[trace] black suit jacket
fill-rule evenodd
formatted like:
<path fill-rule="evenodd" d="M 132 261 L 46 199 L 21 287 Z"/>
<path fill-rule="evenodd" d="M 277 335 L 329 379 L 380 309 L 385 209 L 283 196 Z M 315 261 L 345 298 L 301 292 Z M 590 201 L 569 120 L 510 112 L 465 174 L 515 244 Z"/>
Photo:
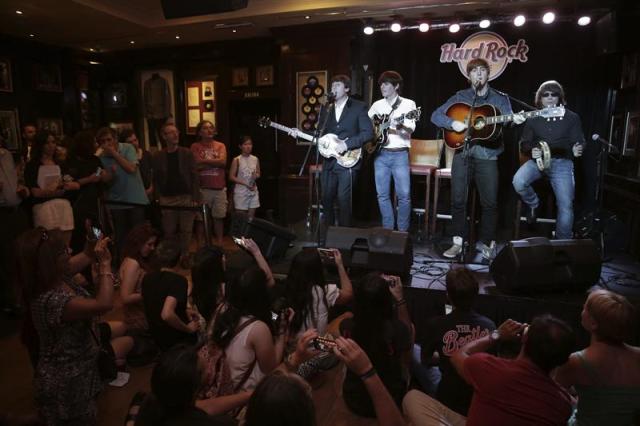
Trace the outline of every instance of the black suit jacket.
<path fill-rule="evenodd" d="M 338 122 L 335 118 L 335 111 L 333 107 L 326 109 L 321 116 L 319 122 L 323 124 L 325 114 L 329 114 L 323 134 L 331 133 L 336 135 L 341 139 L 349 138 L 345 142 L 349 150 L 355 149 L 363 146 L 364 143 L 372 139 L 374 134 L 372 122 L 366 113 L 368 109 L 365 103 L 351 98 L 348 98 Z M 323 169 L 344 168 L 337 164 L 337 160 L 333 158 L 328 159 L 324 158 Z M 355 169 L 360 168 L 362 160 L 352 167 Z"/>

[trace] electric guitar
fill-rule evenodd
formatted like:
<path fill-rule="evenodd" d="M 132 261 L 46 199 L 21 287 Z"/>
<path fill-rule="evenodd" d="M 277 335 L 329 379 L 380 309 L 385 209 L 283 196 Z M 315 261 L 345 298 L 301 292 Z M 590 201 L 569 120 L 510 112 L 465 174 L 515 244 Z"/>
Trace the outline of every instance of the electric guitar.
<path fill-rule="evenodd" d="M 319 138 L 317 143 L 318 151 L 324 158 L 335 158 L 340 166 L 347 168 L 353 167 L 361 158 L 361 148 L 349 150 L 341 154 L 337 150 L 337 144 L 345 141 L 340 139 L 334 134 L 329 133 Z M 280 124 L 273 122 L 267 117 L 261 117 L 258 121 L 258 125 L 265 128 L 272 127 L 278 130 L 289 133 L 297 129 L 290 128 Z M 298 131 L 297 132 L 298 137 L 313 143 L 314 141 L 314 136 Z"/>
<path fill-rule="evenodd" d="M 416 109 L 408 112 L 400 115 L 400 116 L 391 118 L 390 114 L 374 115 L 373 119 L 374 129 L 374 139 L 366 144 L 365 145 L 365 150 L 370 154 L 379 152 L 388 142 L 388 132 L 391 124 L 401 122 L 405 119 L 411 119 L 417 121 L 420 119 L 421 113 L 421 106 Z"/>
<path fill-rule="evenodd" d="M 446 114 L 450 118 L 464 123 L 469 126 L 469 134 L 471 142 L 490 140 L 500 135 L 502 128 L 499 124 L 503 124 L 512 121 L 516 113 L 505 115 L 500 115 L 500 112 L 495 106 L 487 104 L 474 107 L 473 113 L 469 124 L 468 119 L 471 106 L 465 103 L 457 103 L 452 105 L 447 109 Z M 565 110 L 563 106 L 545 108 L 538 110 L 523 112 L 525 118 L 539 117 L 548 118 L 556 118 L 564 116 Z M 444 138 L 447 146 L 453 149 L 459 149 L 464 145 L 465 131 L 460 132 L 444 129 Z"/>

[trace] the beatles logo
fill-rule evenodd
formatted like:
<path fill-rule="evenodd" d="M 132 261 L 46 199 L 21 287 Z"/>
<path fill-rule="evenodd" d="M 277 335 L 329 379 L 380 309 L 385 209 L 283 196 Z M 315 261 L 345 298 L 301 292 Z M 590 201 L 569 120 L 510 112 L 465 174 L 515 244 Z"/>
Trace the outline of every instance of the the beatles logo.
<path fill-rule="evenodd" d="M 491 68 L 490 71 L 489 80 L 493 80 L 502 74 L 506 68 L 514 59 L 523 63 L 528 61 L 527 55 L 529 48 L 524 39 L 519 39 L 515 45 L 509 45 L 499 34 L 488 31 L 482 31 L 469 36 L 458 48 L 454 42 L 441 45 L 441 51 L 440 62 L 444 63 L 457 62 L 460 71 L 466 79 L 467 75 L 466 70 L 467 63 L 471 60 L 480 58 L 486 60 Z"/>
<path fill-rule="evenodd" d="M 443 337 L 443 354 L 446 356 L 450 356 L 468 343 L 488 335 L 489 334 L 489 330 L 480 326 L 471 327 L 469 324 L 456 324 L 456 330 L 450 330 L 445 333 Z M 459 334 L 465 334 L 462 336 Z"/>

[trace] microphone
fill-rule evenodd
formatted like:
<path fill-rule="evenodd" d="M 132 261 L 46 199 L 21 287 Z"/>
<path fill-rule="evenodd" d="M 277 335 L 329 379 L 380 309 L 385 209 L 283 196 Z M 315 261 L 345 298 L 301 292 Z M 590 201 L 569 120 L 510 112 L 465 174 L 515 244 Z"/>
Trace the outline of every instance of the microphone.
<path fill-rule="evenodd" d="M 606 144 L 608 144 L 608 141 L 605 139 L 600 137 L 600 135 L 596 133 L 592 135 L 592 140 L 597 142 L 598 141 L 602 142 Z"/>
<path fill-rule="evenodd" d="M 334 93 L 330 92 L 329 92 L 325 94 L 328 103 L 332 103 L 335 102 L 336 98 L 336 95 Z"/>
<path fill-rule="evenodd" d="M 610 151 L 617 154 L 621 151 L 615 146 L 611 144 L 605 139 L 599 136 L 601 135 L 597 134 L 597 133 L 592 135 L 592 140 L 596 142 L 599 142 L 603 144 L 608 147 L 609 147 Z"/>

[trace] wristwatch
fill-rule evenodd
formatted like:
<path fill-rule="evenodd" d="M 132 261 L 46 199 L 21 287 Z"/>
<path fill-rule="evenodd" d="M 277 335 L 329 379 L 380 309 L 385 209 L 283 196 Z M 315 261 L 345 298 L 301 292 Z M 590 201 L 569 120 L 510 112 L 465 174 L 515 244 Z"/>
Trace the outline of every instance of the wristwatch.
<path fill-rule="evenodd" d="M 498 329 L 494 329 L 489 336 L 492 343 L 498 342 L 497 341 L 501 338 L 500 333 Z"/>

